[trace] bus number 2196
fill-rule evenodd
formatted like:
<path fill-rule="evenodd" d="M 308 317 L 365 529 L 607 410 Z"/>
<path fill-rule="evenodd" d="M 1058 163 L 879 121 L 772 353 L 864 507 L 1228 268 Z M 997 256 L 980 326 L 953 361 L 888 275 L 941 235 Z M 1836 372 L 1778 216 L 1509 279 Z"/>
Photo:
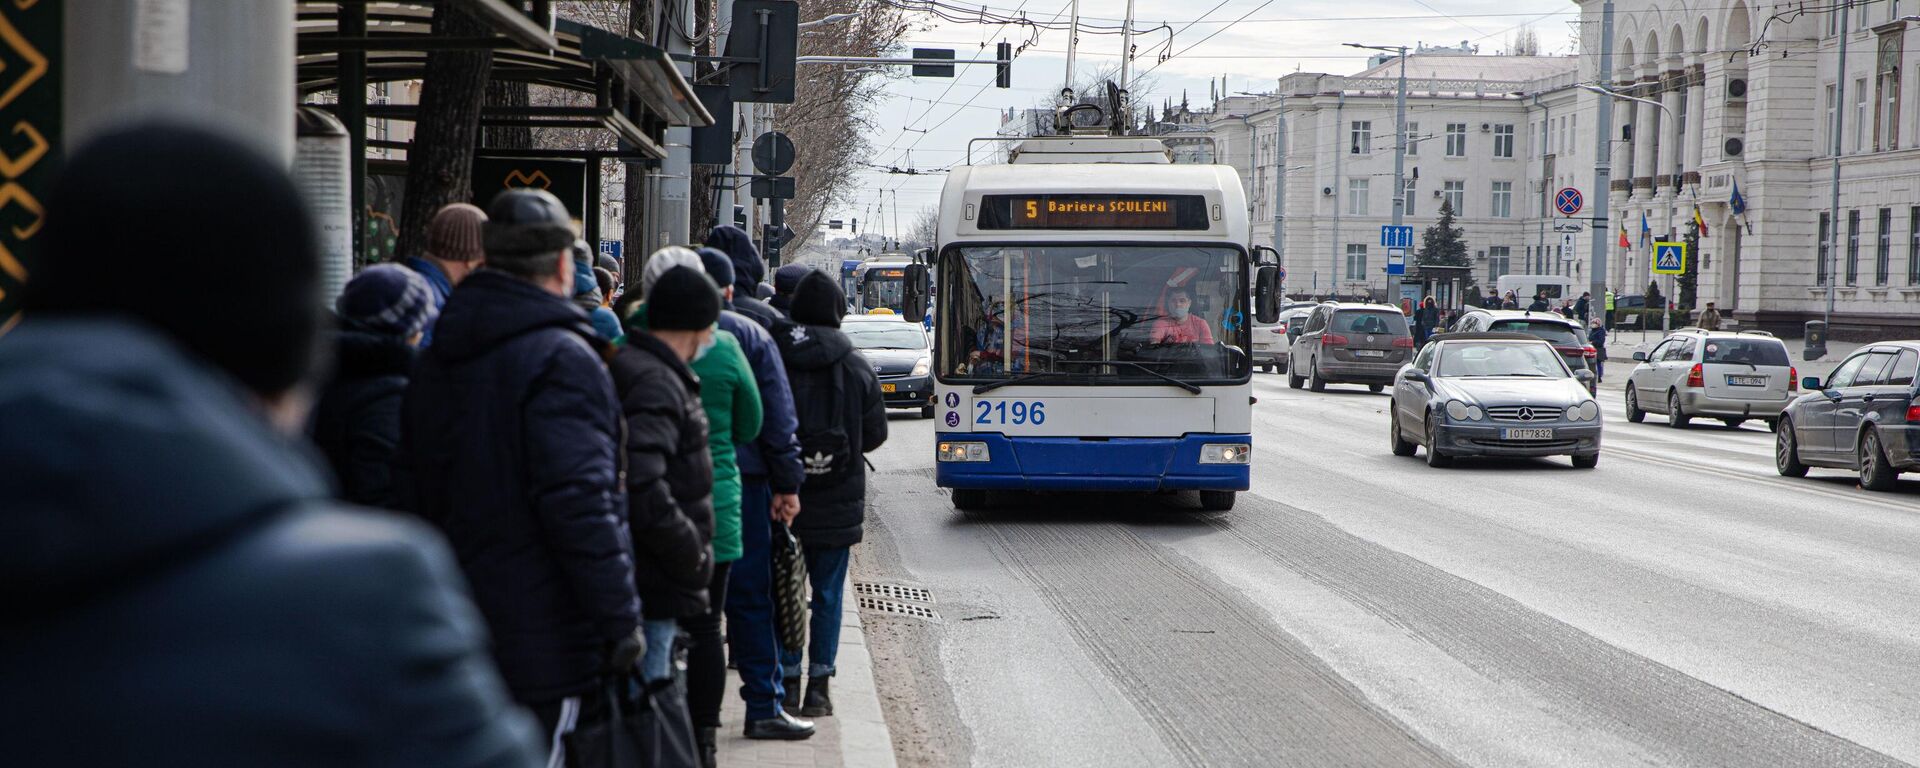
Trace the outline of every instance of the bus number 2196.
<path fill-rule="evenodd" d="M 1030 402 L 998 400 L 1000 401 L 975 401 L 976 417 L 974 423 L 978 425 L 1040 425 L 1044 423 L 1046 416 L 1043 402 L 1037 401 Z"/>

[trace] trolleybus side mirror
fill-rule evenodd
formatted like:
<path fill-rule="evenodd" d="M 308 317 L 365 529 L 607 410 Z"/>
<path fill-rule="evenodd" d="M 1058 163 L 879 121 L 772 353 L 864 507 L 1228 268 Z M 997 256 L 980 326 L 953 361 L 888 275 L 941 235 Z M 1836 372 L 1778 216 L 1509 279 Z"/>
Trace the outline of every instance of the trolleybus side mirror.
<path fill-rule="evenodd" d="M 1277 322 L 1280 313 L 1279 270 L 1278 266 L 1260 266 L 1255 273 L 1255 315 L 1258 322 L 1264 324 L 1271 324 Z"/>

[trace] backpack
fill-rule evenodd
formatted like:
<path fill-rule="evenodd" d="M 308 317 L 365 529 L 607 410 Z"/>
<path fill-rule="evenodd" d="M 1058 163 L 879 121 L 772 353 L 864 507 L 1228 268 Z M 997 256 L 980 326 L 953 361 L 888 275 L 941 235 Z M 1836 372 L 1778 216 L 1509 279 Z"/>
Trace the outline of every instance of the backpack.
<path fill-rule="evenodd" d="M 819 409 L 808 409 L 801 414 L 796 432 L 805 479 L 801 488 L 811 490 L 834 487 L 846 481 L 854 469 L 855 454 L 845 426 L 843 374 L 843 366 L 836 362 L 830 367 L 831 403 L 825 419 L 820 418 Z"/>

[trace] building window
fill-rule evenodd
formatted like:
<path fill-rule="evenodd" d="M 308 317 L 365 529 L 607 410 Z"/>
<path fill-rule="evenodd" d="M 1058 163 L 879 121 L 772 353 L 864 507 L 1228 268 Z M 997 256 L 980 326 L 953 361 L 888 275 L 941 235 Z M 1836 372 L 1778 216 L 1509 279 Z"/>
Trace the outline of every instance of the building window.
<path fill-rule="evenodd" d="M 1349 179 L 1348 186 L 1348 207 L 1347 214 L 1354 216 L 1369 216 L 1368 195 L 1370 183 L 1368 179 Z"/>
<path fill-rule="evenodd" d="M 1495 284 L 1500 277 L 1510 274 L 1510 250 L 1508 246 L 1490 246 L 1487 253 L 1488 269 L 1488 280 L 1490 284 Z"/>
<path fill-rule="evenodd" d="M 1417 198 L 1417 179 L 1410 177 L 1404 178 L 1403 211 L 1403 216 L 1412 216 L 1416 214 L 1415 205 Z"/>
<path fill-rule="evenodd" d="M 1854 84 L 1855 114 L 1852 118 L 1854 131 L 1853 141 L 1854 153 L 1861 153 L 1867 151 L 1869 146 L 1867 142 L 1870 135 L 1867 129 L 1869 116 L 1868 105 L 1870 100 L 1866 85 L 1867 81 L 1863 78 L 1858 78 Z"/>
<path fill-rule="evenodd" d="M 1879 37 L 1876 61 L 1876 85 L 1878 92 L 1875 101 L 1876 115 L 1874 137 L 1874 147 L 1876 151 L 1890 151 L 1898 148 L 1898 141 L 1900 76 L 1904 31 L 1884 33 Z"/>
<path fill-rule="evenodd" d="M 1833 132 L 1836 104 L 1836 86 L 1832 84 L 1825 85 L 1824 108 L 1825 118 L 1819 130 L 1821 138 L 1820 149 L 1831 154 L 1839 154 L 1839 148 Z"/>
<path fill-rule="evenodd" d="M 1355 154 L 1370 154 L 1371 148 L 1371 121 L 1352 121 L 1350 131 L 1350 153 Z"/>
<path fill-rule="evenodd" d="M 1443 204 L 1449 207 L 1455 216 L 1464 216 L 1464 181 L 1445 181 L 1443 185 Z"/>
<path fill-rule="evenodd" d="M 1415 122 L 1408 122 L 1405 127 L 1406 135 L 1406 155 L 1411 156 L 1417 156 L 1420 142 L 1419 123 Z"/>
<path fill-rule="evenodd" d="M 1514 124 L 1496 124 L 1493 131 L 1494 143 L 1493 155 L 1497 158 L 1512 158 L 1514 154 Z"/>
<path fill-rule="evenodd" d="M 1511 218 L 1512 189 L 1512 181 L 1494 181 L 1491 188 L 1491 203 L 1490 216 L 1497 218 Z"/>
<path fill-rule="evenodd" d="M 1367 244 L 1347 244 L 1347 250 L 1346 279 L 1350 281 L 1362 281 L 1367 279 Z"/>
<path fill-rule="evenodd" d="M 1875 276 L 1875 284 L 1882 286 L 1887 285 L 1889 276 L 1890 264 L 1891 232 L 1892 211 L 1888 208 L 1883 208 L 1878 210 Z"/>
<path fill-rule="evenodd" d="M 1831 223 L 1828 212 L 1821 212 L 1818 216 L 1818 224 L 1816 274 L 1816 285 L 1826 286 L 1830 243 L 1829 239 Z"/>
<path fill-rule="evenodd" d="M 1845 281 L 1845 285 L 1852 286 L 1857 284 L 1860 231 L 1860 213 L 1857 209 L 1848 211 Z"/>
<path fill-rule="evenodd" d="M 1920 285 L 1920 206 L 1910 207 L 1909 224 L 1909 239 L 1907 273 L 1907 285 Z"/>
<path fill-rule="evenodd" d="M 1450 157 L 1466 157 L 1467 123 L 1447 123 L 1446 128 L 1446 141 L 1445 156 Z"/>

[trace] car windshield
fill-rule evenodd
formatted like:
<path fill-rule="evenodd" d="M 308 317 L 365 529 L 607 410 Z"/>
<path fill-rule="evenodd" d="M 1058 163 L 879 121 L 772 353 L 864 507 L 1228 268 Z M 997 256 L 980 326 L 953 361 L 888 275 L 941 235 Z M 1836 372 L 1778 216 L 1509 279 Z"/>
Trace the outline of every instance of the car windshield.
<path fill-rule="evenodd" d="M 1376 334 L 1387 334 L 1404 335 L 1410 333 L 1404 316 L 1397 312 L 1375 311 L 1340 311 L 1335 314 L 1332 323 L 1333 331 L 1341 333 Z"/>
<path fill-rule="evenodd" d="M 1136 244 L 1132 245 L 1030 245 L 957 248 L 941 258 L 940 370 L 942 375 L 984 382 L 1034 374 L 1062 374 L 1035 381 L 1053 384 L 1161 381 L 1159 374 L 1189 381 L 1244 379 L 1250 372 L 1246 349 L 1249 343 L 1245 253 L 1234 248 Z"/>
<path fill-rule="evenodd" d="M 861 349 L 926 349 L 928 345 L 924 334 L 919 328 L 900 323 L 843 323 L 842 331 L 849 337 L 855 347 Z"/>
<path fill-rule="evenodd" d="M 1452 342 L 1442 347 L 1437 374 L 1449 377 L 1485 377 L 1504 376 L 1566 378 L 1571 375 L 1554 350 L 1544 344 L 1505 342 Z"/>
<path fill-rule="evenodd" d="M 1705 363 L 1744 364 L 1785 367 L 1790 365 L 1784 343 L 1774 339 L 1760 340 L 1756 339 L 1708 338 L 1705 347 Z"/>
<path fill-rule="evenodd" d="M 1517 319 L 1513 320 L 1498 320 L 1491 324 L 1489 331 L 1521 333 L 1542 338 L 1555 345 L 1564 346 L 1583 346 L 1586 342 L 1568 324 L 1552 321 Z"/>

